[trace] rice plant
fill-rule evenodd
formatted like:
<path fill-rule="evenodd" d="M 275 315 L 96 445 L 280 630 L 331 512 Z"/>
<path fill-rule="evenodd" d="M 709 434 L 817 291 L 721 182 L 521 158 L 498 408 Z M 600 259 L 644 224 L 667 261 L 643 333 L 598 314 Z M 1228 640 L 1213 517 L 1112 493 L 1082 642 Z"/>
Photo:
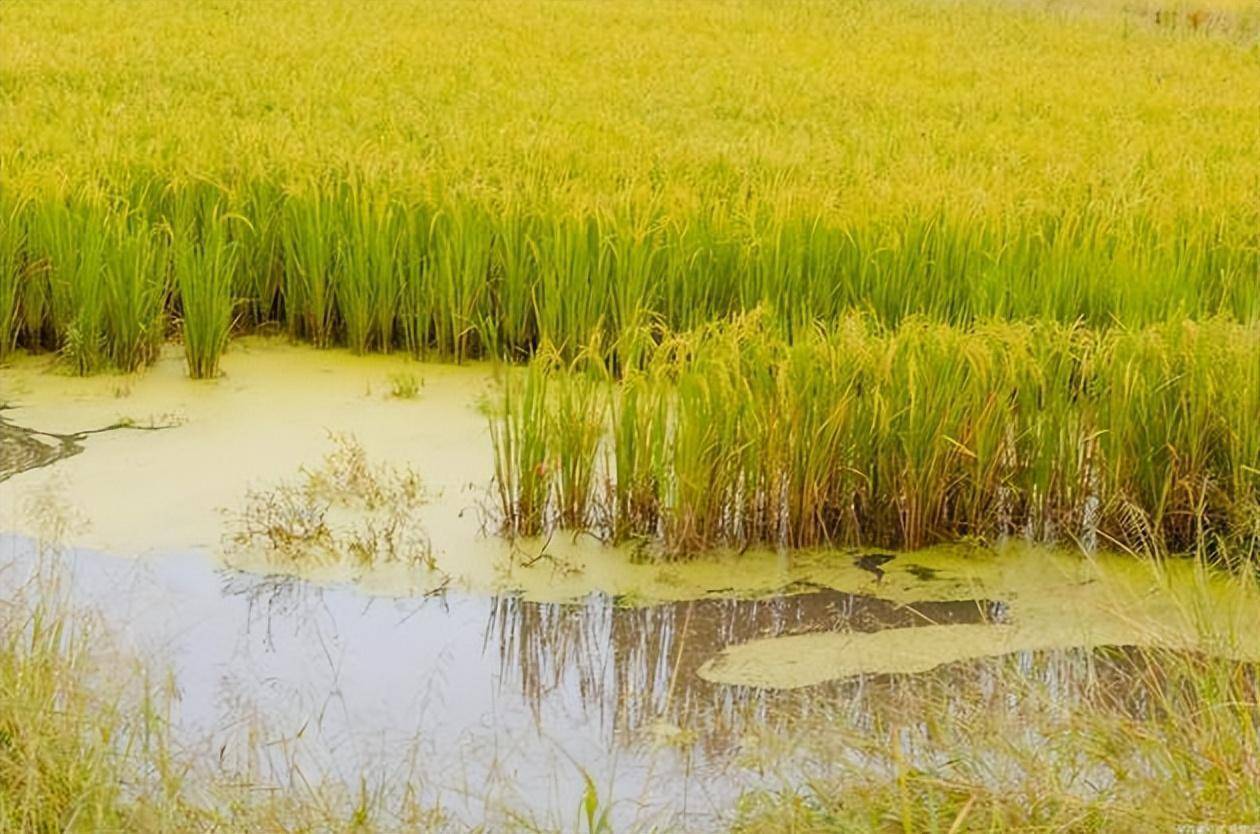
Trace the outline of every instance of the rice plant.
<path fill-rule="evenodd" d="M 85 295 L 110 252 L 94 256 L 124 216 L 130 234 L 142 237 L 180 221 L 194 242 L 210 231 L 231 241 L 241 263 L 232 291 L 249 326 L 283 323 L 292 335 L 322 346 L 343 343 L 358 351 L 400 348 L 457 360 L 486 355 L 520 359 L 545 340 L 571 360 L 594 336 L 613 351 L 625 336 L 653 326 L 687 330 L 759 307 L 790 335 L 862 310 L 890 327 L 914 316 L 959 325 L 995 318 L 1081 321 L 1098 328 L 1223 315 L 1252 322 L 1260 312 L 1259 257 L 1251 239 L 1237 239 L 1226 263 L 1214 255 L 1216 243 L 1189 239 L 1176 251 L 1105 229 L 1102 218 L 1086 220 L 1086 237 L 1034 221 L 1005 235 L 989 232 L 984 219 L 903 221 L 895 235 L 889 225 L 826 226 L 821 218 L 787 218 L 746 228 L 652 226 L 610 215 L 499 215 L 492 206 L 455 198 L 442 204 L 391 200 L 388 189 L 355 182 L 309 188 L 270 200 L 277 187 L 260 181 L 213 196 L 191 194 L 159 199 L 141 191 L 124 200 L 23 198 L 14 210 L 13 260 L 35 276 L 19 290 L 21 315 L 8 319 L 8 339 L 39 349 L 47 331 L 65 336 L 75 315 L 79 333 L 97 321 L 97 303 Z M 165 270 L 154 268 L 136 274 L 144 294 L 165 297 Z"/>
<path fill-rule="evenodd" d="M 103 278 L 105 285 L 104 313 L 106 321 L 108 351 L 113 366 L 125 371 L 133 371 L 145 365 L 155 357 L 165 335 L 165 319 L 168 291 L 165 278 L 166 251 L 159 237 L 145 224 L 137 224 L 128 218 L 118 219 L 116 228 L 111 236 L 108 260 Z"/>
<path fill-rule="evenodd" d="M 88 374 L 103 368 L 106 356 L 105 319 L 105 274 L 110 219 L 108 210 L 97 200 L 88 197 L 81 201 L 48 202 L 32 207 L 29 230 L 31 250 L 44 279 L 29 290 L 30 295 L 37 297 L 36 306 L 45 307 L 48 324 L 62 359 L 76 374 Z M 37 327 L 44 330 L 42 321 Z"/>
<path fill-rule="evenodd" d="M 1098 541 L 1109 546 L 1158 552 L 1195 550 L 1219 538 L 1234 553 L 1254 552 L 1260 453 L 1254 430 L 1260 393 L 1260 335 L 1255 326 L 1222 321 L 1163 325 L 1137 331 L 1105 331 L 1043 323 L 997 322 L 965 330 L 916 318 L 890 330 L 861 317 L 787 340 L 753 316 L 664 340 L 645 362 L 616 382 L 605 370 L 607 408 L 584 405 L 581 415 L 598 414 L 611 441 L 603 448 L 605 488 L 590 490 L 595 512 L 570 513 L 571 494 L 542 483 L 528 497 L 528 512 L 539 524 L 603 530 L 613 540 L 646 534 L 671 553 L 755 545 L 801 547 L 844 543 L 917 548 L 940 540 L 1017 536 L 1044 541 Z M 527 371 L 531 389 L 539 393 L 526 419 L 517 392 L 506 393 L 493 420 L 499 484 L 515 483 L 507 427 L 550 425 L 531 460 L 566 473 L 599 456 L 594 427 L 576 414 L 568 385 L 585 392 L 585 373 L 567 371 L 553 360 L 536 360 Z M 504 518 L 520 515 L 519 499 L 511 490 L 499 495 Z"/>
<path fill-rule="evenodd" d="M 652 385 L 650 377 L 638 369 L 629 372 L 611 394 L 609 402 L 612 444 L 605 455 L 612 460 L 604 466 L 610 474 L 606 480 L 605 493 L 597 499 L 597 506 L 604 514 L 601 525 L 615 541 L 636 537 L 650 538 L 658 533 L 661 495 L 659 486 L 666 476 L 667 396 L 660 385 Z"/>
<path fill-rule="evenodd" d="M 607 420 L 607 377 L 600 364 L 598 347 L 591 346 L 588 354 L 579 357 L 571 371 L 559 377 L 549 396 L 549 423 L 545 429 L 551 449 L 548 457 L 554 462 L 555 472 L 556 503 L 559 524 L 579 530 L 593 524 L 597 466 L 600 459 L 599 449 L 605 433 Z M 587 360 L 594 365 L 591 369 L 580 368 Z"/>
<path fill-rule="evenodd" d="M 211 225 L 225 225 L 239 262 L 233 289 L 242 328 L 281 327 L 316 344 L 412 352 L 456 361 L 483 355 L 520 360 L 547 341 L 571 361 L 594 335 L 614 354 L 626 334 L 653 327 L 685 331 L 760 308 L 790 336 L 861 311 L 890 327 L 917 317 L 966 327 L 976 321 L 1043 319 L 1101 329 L 1227 316 L 1244 323 L 1260 319 L 1255 98 L 1248 30 L 1231 25 L 1192 32 L 1152 22 L 1151 14 L 1184 17 L 1171 8 L 1080 10 L 813 1 L 667 9 L 635 0 L 620 12 L 543 0 L 538 14 L 493 0 L 480 21 L 423 0 L 406 0 L 387 26 L 348 0 L 324 3 L 346 27 L 336 36 L 293 8 L 237 8 L 230 14 L 140 0 L 155 13 L 119 19 L 103 4 L 9 4 L 0 27 L 11 121 L 25 128 L 0 138 L 0 190 L 21 279 L 4 324 L 4 342 L 36 350 L 59 350 L 84 373 L 112 364 L 92 292 L 96 242 L 124 215 L 138 236 L 146 223 L 161 231 L 183 214 L 196 244 Z M 312 109 L 303 68 L 327 60 L 351 69 L 319 91 L 326 105 Z M 167 317 L 177 312 L 167 269 L 153 268 L 143 295 L 164 297 Z M 275 30 L 291 48 L 261 56 L 243 46 L 254 32 Z M 52 221 L 84 239 L 57 257 Z M 611 45 L 596 65 L 573 57 L 597 39 Z M 529 47 L 543 35 L 573 47 L 539 57 Z M 723 46 L 732 30 L 746 33 L 749 47 L 731 55 Z M 174 111 L 164 94 L 197 102 L 214 89 L 215 101 Z M 191 44 L 187 33 L 216 26 L 224 36 Z M 908 71 L 905 54 L 921 55 L 936 71 Z M 131 89 L 135 71 L 171 82 Z M 512 50 L 533 56 L 536 66 L 522 72 Z M 102 83 L 58 85 L 54 79 L 90 77 Z M 857 58 L 838 69 L 840 42 Z M 483 37 L 483 24 L 502 32 L 503 44 Z M 1155 74 L 1163 84 L 1134 86 L 1133 79 Z"/>
<path fill-rule="evenodd" d="M 433 344 L 441 355 L 452 357 L 457 361 L 476 355 L 487 338 L 483 332 L 495 328 L 483 313 L 487 299 L 486 291 L 491 269 L 494 229 L 474 207 L 456 205 L 441 211 L 428 213 L 432 217 L 426 249 L 430 253 L 425 270 L 424 290 L 427 296 L 427 316 Z"/>
<path fill-rule="evenodd" d="M 338 203 L 340 208 L 350 213 L 339 219 L 337 227 L 344 236 L 340 268 L 335 286 L 336 300 L 347 343 L 355 352 L 363 353 L 373 345 L 386 352 L 394 345 L 395 320 L 400 300 L 398 257 L 397 212 L 378 195 L 366 195 L 353 188 L 351 195 Z"/>
<path fill-rule="evenodd" d="M 553 424 L 547 417 L 549 375 L 539 362 L 518 373 L 507 370 L 502 380 L 502 400 L 493 411 L 489 425 L 494 454 L 494 488 L 502 531 L 511 535 L 533 536 L 544 530 L 549 520 L 555 466 L 549 455 L 548 433 Z"/>
<path fill-rule="evenodd" d="M 284 279 L 284 298 L 286 318 L 291 334 L 309 339 L 317 346 L 326 346 L 333 341 L 335 308 L 334 274 L 339 261 L 337 206 L 317 190 L 301 199 L 290 199 L 285 202 L 285 225 L 283 235 L 285 256 Z"/>
<path fill-rule="evenodd" d="M 285 279 L 284 192 L 275 181 L 258 179 L 240 187 L 233 194 L 232 238 L 237 242 L 240 263 L 237 272 L 238 284 L 233 293 L 244 304 L 240 313 L 245 323 L 255 327 L 264 326 L 283 318 L 284 283 Z"/>
<path fill-rule="evenodd" d="M 0 362 L 14 349 L 20 329 L 20 312 L 19 301 L 23 274 L 25 267 L 23 260 L 25 229 L 21 221 L 19 204 L 7 202 L 0 194 Z"/>
<path fill-rule="evenodd" d="M 212 224 L 197 241 L 183 228 L 174 229 L 172 240 L 172 267 L 179 300 L 183 346 L 189 376 L 195 379 L 213 378 L 218 375 L 220 357 L 227 344 L 233 324 L 235 275 L 237 267 L 237 244 L 229 238 L 223 225 Z"/>

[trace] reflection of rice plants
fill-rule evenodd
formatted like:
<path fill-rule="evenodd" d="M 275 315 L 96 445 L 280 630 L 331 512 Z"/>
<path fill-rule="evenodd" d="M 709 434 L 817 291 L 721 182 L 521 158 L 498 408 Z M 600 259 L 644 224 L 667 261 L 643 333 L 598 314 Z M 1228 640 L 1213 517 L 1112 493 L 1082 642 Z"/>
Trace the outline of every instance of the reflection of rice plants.
<path fill-rule="evenodd" d="M 922 675 L 881 676 L 780 693 L 744 688 L 720 694 L 720 723 L 708 714 L 680 744 L 711 747 L 724 759 L 736 751 L 759 778 L 729 811 L 730 829 L 748 834 L 788 831 L 848 832 L 890 819 L 898 830 L 984 830 L 1075 829 L 1083 820 L 1099 830 L 1171 830 L 1183 819 L 1253 819 L 1260 805 L 1254 761 L 1257 667 L 1227 656 L 1248 649 L 1257 603 L 1254 580 L 1240 576 L 1223 596 L 1217 583 L 1181 586 L 1186 616 L 1209 607 L 1246 631 L 1220 626 L 1199 636 L 1205 652 L 1129 647 L 1020 653 L 938 668 Z M 435 831 L 465 828 L 419 802 L 413 785 L 442 776 L 411 767 L 395 778 L 314 774 L 297 788 L 274 784 L 276 762 L 259 751 L 275 730 L 236 707 L 229 714 L 244 727 L 231 737 L 240 748 L 199 761 L 196 746 L 181 744 L 170 721 L 176 680 L 167 688 L 149 659 L 128 656 L 93 613 L 70 604 L 60 557 L 27 574 L 17 565 L 5 565 L 6 595 L 0 614 L 0 821 L 3 830 L 290 830 Z M 765 623 L 791 627 L 767 601 L 705 600 L 573 616 L 573 605 L 536 606 L 524 611 L 519 596 L 499 598 L 489 632 L 502 638 L 503 662 L 532 692 L 555 692 L 554 674 L 595 675 L 583 699 L 609 697 L 598 685 L 610 675 L 632 711 L 632 727 L 670 733 L 656 718 L 660 698 L 676 704 L 674 678 L 692 604 L 719 611 L 702 631 L 724 643 L 731 627 L 752 630 L 744 614 L 755 611 Z M 606 832 L 621 793 L 617 780 L 596 785 L 585 772 L 604 763 L 576 762 L 583 789 L 576 794 L 578 828 Z M 326 468 L 338 484 L 359 481 L 361 460 L 352 450 Z M 581 662 L 583 652 L 606 653 L 625 650 L 609 667 Z M 525 820 L 530 810 L 496 806 L 480 813 Z M 299 739 L 288 740 L 281 766 L 294 773 Z M 610 722 L 626 721 L 626 710 L 600 712 Z M 1168 773 L 1185 780 L 1181 791 L 1168 791 Z M 1099 781 L 1097 773 L 1125 773 L 1127 778 Z M 325 734 L 312 731 L 306 744 L 322 744 Z M 424 758 L 408 747 L 400 754 L 421 762 Z M 135 674 L 101 674 L 121 666 Z M 50 527 L 40 541 L 56 540 Z"/>

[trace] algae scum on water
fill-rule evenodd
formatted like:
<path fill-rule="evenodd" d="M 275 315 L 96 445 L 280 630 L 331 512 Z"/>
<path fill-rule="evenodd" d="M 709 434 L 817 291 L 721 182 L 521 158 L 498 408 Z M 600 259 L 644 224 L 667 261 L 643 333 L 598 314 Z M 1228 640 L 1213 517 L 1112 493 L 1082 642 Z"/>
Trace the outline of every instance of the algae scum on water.
<path fill-rule="evenodd" d="M 776 687 L 799 684 L 764 668 L 743 680 L 736 668 L 757 655 L 806 668 L 813 682 L 872 673 L 915 671 L 958 660 L 1024 650 L 1119 644 L 1194 646 L 1194 624 L 1181 610 L 1183 589 L 1216 582 L 1179 559 L 1152 567 L 1133 557 L 1100 553 L 1090 557 L 1012 544 L 999 549 L 948 547 L 901 555 L 863 549 L 723 552 L 674 561 L 638 546 L 615 546 L 567 533 L 537 538 L 501 538 L 493 533 L 490 452 L 479 391 L 494 389 L 491 369 L 415 366 L 406 359 L 363 360 L 257 339 L 233 357 L 226 376 L 207 390 L 179 378 L 177 357 L 133 384 L 125 398 L 100 380 L 51 377 L 36 363 L 6 372 L 25 398 L 4 424 L 11 436 L 50 450 L 42 437 L 73 445 L 78 454 L 52 461 L 50 451 L 26 456 L 0 488 L 6 506 L 18 509 L 51 490 L 81 522 L 62 544 L 131 553 L 182 551 L 199 542 L 228 567 L 334 584 L 349 583 L 376 597 L 420 596 L 449 588 L 474 593 L 514 593 L 527 600 L 566 603 L 602 591 L 630 609 L 662 603 L 696 605 L 696 628 L 708 620 L 704 606 L 727 600 L 772 598 L 798 612 L 764 619 L 745 610 L 742 635 L 704 641 L 713 651 L 699 675 L 724 682 Z M 125 412 L 178 414 L 178 419 L 161 432 L 41 433 L 16 426 L 64 411 L 67 401 L 85 421 Z M 400 367 L 420 367 L 427 380 L 423 397 L 413 401 L 390 397 L 388 381 Z M 254 452 L 241 461 L 220 461 L 219 442 Z M 37 523 L 16 513 L 7 525 L 38 537 Z M 186 501 L 188 467 L 197 468 L 199 501 Z M 157 507 L 164 507 L 162 525 L 142 523 Z M 284 385 L 284 404 L 276 402 L 276 385 Z"/>

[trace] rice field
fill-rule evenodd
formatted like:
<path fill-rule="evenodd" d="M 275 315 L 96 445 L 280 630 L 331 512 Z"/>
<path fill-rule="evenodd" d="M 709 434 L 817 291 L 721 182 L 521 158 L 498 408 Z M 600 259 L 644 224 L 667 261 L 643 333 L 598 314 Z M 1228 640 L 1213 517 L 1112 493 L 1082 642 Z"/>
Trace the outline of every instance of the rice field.
<path fill-rule="evenodd" d="M 5 831 L 735 831 L 739 832 L 1193 830 L 1259 823 L 1255 630 L 1260 504 L 1260 8 L 1253 0 L 378 0 L 0 0 L 0 585 L 0 822 Z"/>
<path fill-rule="evenodd" d="M 137 2 L 121 17 L 113 4 L 8 3 L 0 14 L 0 118 L 21 128 L 0 136 L 0 349 L 59 350 L 76 373 L 142 366 L 164 337 L 184 338 L 191 376 L 212 376 L 230 333 L 277 327 L 312 343 L 449 358 L 525 358 L 545 344 L 571 357 L 597 336 L 611 349 L 643 326 L 679 332 L 761 308 L 791 335 L 862 312 L 890 327 L 916 316 L 965 328 L 994 318 L 1135 327 L 1188 318 L 1260 319 L 1260 219 L 1254 38 L 1240 29 L 1170 27 L 1135 11 L 978 3 L 788 3 L 760 9 L 744 3 L 582 5 L 575 3 L 390 4 L 387 12 L 329 0 L 313 14 L 282 4 Z"/>
<path fill-rule="evenodd" d="M 892 4 L 792 2 L 767 9 L 740 3 L 586 5 L 571 3 L 392 4 L 387 13 L 329 1 L 308 15 L 295 6 L 134 2 L 123 20 L 110 4 L 7 4 L 0 36 L 0 116 L 24 127 L 0 138 L 0 350 L 54 350 L 73 373 L 143 368 L 168 337 L 182 341 L 190 377 L 213 377 L 233 333 L 277 329 L 314 344 L 463 361 L 476 358 L 596 364 L 608 378 L 628 374 L 613 414 L 574 425 L 562 412 L 591 410 L 603 395 L 561 383 L 565 403 L 525 398 L 497 432 L 502 520 L 513 531 L 602 526 L 615 538 L 671 528 L 668 548 L 860 540 L 914 546 L 947 535 L 1094 535 L 1093 504 L 1126 515 L 1100 530 L 1116 543 L 1193 544 L 1192 530 L 1253 534 L 1254 324 L 1260 320 L 1260 166 L 1254 154 L 1260 84 L 1247 9 L 897 2 Z M 828 429 L 836 439 L 761 476 L 708 456 L 713 444 L 764 469 L 770 438 Z M 733 320 L 730 354 L 682 360 L 678 392 L 646 391 L 691 334 Z M 690 507 L 686 455 L 732 471 L 710 508 Z M 768 382 L 719 366 L 736 395 L 686 383 L 702 364 L 771 362 Z M 778 426 L 760 417 L 782 407 L 784 381 L 823 390 Z M 523 442 L 546 408 L 580 436 Z M 1199 433 L 1219 389 L 1231 395 L 1211 437 Z M 617 426 L 612 471 L 595 475 L 610 420 Z M 1214 362 L 1217 351 L 1231 358 L 1208 373 L 1180 375 L 1183 363 Z M 728 434 L 707 421 L 725 406 L 737 410 Z M 871 413 L 843 418 L 850 397 Z M 841 359 L 885 355 L 864 369 Z M 1203 359 L 1175 356 L 1187 339 Z M 761 345 L 747 320 L 773 334 Z M 686 436 L 697 419 L 707 436 Z"/>

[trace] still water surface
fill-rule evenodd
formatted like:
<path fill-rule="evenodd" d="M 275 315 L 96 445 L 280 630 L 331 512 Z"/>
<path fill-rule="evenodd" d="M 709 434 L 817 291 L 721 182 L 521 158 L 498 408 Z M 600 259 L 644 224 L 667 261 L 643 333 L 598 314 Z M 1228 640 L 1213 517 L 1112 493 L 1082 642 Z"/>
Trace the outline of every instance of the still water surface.
<path fill-rule="evenodd" d="M 407 775 L 428 801 L 470 821 L 521 811 L 543 824 L 567 827 L 582 795 L 584 770 L 592 775 L 622 823 L 709 827 L 742 789 L 762 782 L 761 768 L 746 755 L 749 737 L 808 701 L 808 696 L 705 682 L 696 670 L 723 647 L 752 639 L 824 631 L 862 632 L 936 624 L 1001 621 L 1006 606 L 996 601 L 934 601 L 905 606 L 872 596 L 798 585 L 765 599 L 709 598 L 659 604 L 629 603 L 598 593 L 570 603 L 533 602 L 516 595 L 477 595 L 453 590 L 414 600 L 366 596 L 351 586 L 321 586 L 291 577 L 251 575 L 222 568 L 193 553 L 136 561 L 84 549 L 55 556 L 67 565 L 74 600 L 97 610 L 123 649 L 169 671 L 176 695 L 175 723 L 181 743 L 282 785 L 296 778 L 294 770 L 357 782 L 360 773 Z M 0 540 L 10 571 L 36 559 L 33 541 L 11 535 Z M 835 685 L 853 691 L 861 681 Z"/>

